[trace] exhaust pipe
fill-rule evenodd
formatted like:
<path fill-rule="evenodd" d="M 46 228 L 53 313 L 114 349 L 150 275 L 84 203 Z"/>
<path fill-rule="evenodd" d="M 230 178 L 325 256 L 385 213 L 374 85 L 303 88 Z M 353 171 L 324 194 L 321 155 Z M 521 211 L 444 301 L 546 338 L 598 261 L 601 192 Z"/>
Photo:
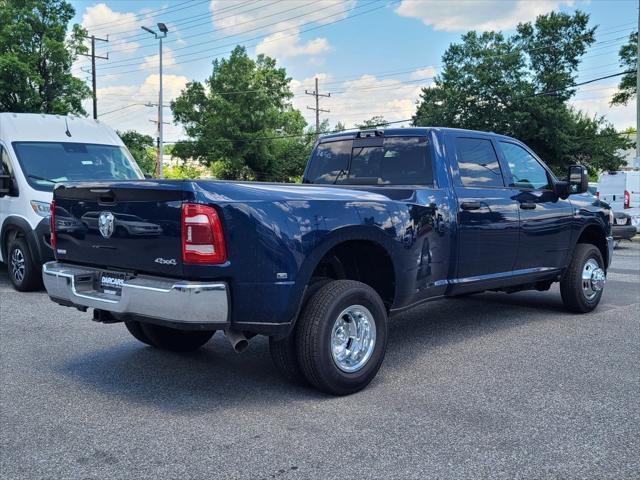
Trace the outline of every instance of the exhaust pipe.
<path fill-rule="evenodd" d="M 246 336 L 241 332 L 232 331 L 228 329 L 224 331 L 224 332 L 232 347 L 236 353 L 241 353 L 247 349 L 248 345 L 248 340 Z"/>

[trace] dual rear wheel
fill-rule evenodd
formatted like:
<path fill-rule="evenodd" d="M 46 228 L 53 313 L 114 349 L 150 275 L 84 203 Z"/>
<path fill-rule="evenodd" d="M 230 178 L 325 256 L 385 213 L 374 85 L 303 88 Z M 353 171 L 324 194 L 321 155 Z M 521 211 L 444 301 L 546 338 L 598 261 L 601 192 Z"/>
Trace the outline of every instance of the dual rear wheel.
<path fill-rule="evenodd" d="M 289 380 L 300 383 L 307 383 L 324 392 L 336 395 L 345 395 L 357 392 L 367 386 L 376 375 L 385 356 L 388 333 L 386 308 L 379 295 L 369 286 L 357 281 L 345 280 L 330 281 L 324 280 L 310 287 L 310 292 L 294 330 L 288 337 L 280 340 L 270 339 L 270 350 L 275 365 Z"/>

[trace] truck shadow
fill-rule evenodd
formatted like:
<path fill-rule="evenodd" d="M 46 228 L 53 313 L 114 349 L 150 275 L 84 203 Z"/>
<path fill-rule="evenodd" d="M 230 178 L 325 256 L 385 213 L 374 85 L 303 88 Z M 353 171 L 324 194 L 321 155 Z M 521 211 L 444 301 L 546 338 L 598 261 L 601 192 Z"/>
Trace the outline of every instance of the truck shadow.
<path fill-rule="evenodd" d="M 318 401 L 341 401 L 307 387 L 290 384 L 278 374 L 271 362 L 267 338 L 255 337 L 246 352 L 240 355 L 233 352 L 222 333 L 218 332 L 205 347 L 191 354 L 177 354 L 153 349 L 124 336 L 116 338 L 121 344 L 74 358 L 60 367 L 62 373 L 106 395 L 114 395 L 132 402 L 183 413 L 233 409 L 241 405 L 247 407 L 271 404 L 287 404 L 312 399 Z M 395 370 L 410 368 L 413 360 L 430 354 L 432 350 L 453 343 L 462 342 L 528 323 L 549 320 L 549 313 L 567 315 L 557 294 L 533 292 L 513 295 L 499 294 L 483 294 L 463 298 L 432 302 L 397 316 L 391 320 L 387 359 L 379 375 L 368 388 L 357 395 L 374 398 L 376 388 L 383 388 L 385 377 L 393 375 Z"/>

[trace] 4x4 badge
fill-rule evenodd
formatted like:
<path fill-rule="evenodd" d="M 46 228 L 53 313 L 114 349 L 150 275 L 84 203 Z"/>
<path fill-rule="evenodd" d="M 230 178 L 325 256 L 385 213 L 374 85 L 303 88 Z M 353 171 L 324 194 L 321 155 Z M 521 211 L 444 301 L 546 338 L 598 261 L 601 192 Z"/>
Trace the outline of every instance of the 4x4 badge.
<path fill-rule="evenodd" d="M 101 234 L 104 238 L 109 238 L 112 236 L 114 229 L 114 224 L 115 216 L 110 212 L 106 211 L 100 213 L 98 220 L 98 227 Z"/>

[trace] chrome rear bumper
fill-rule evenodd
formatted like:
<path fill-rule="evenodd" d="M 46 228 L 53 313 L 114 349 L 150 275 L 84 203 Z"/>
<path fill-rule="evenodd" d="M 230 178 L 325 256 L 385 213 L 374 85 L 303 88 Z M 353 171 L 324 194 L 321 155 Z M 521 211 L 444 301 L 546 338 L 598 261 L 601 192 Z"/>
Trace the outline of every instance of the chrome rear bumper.
<path fill-rule="evenodd" d="M 225 282 L 194 282 L 176 279 L 141 275 L 125 281 L 120 296 L 104 293 L 94 289 L 95 280 L 100 274 L 101 270 L 56 262 L 49 262 L 43 265 L 43 280 L 48 294 L 56 302 L 78 307 L 88 307 L 119 314 L 137 315 L 180 324 L 206 324 L 218 329 L 227 325 L 229 316 L 228 287 Z"/>

